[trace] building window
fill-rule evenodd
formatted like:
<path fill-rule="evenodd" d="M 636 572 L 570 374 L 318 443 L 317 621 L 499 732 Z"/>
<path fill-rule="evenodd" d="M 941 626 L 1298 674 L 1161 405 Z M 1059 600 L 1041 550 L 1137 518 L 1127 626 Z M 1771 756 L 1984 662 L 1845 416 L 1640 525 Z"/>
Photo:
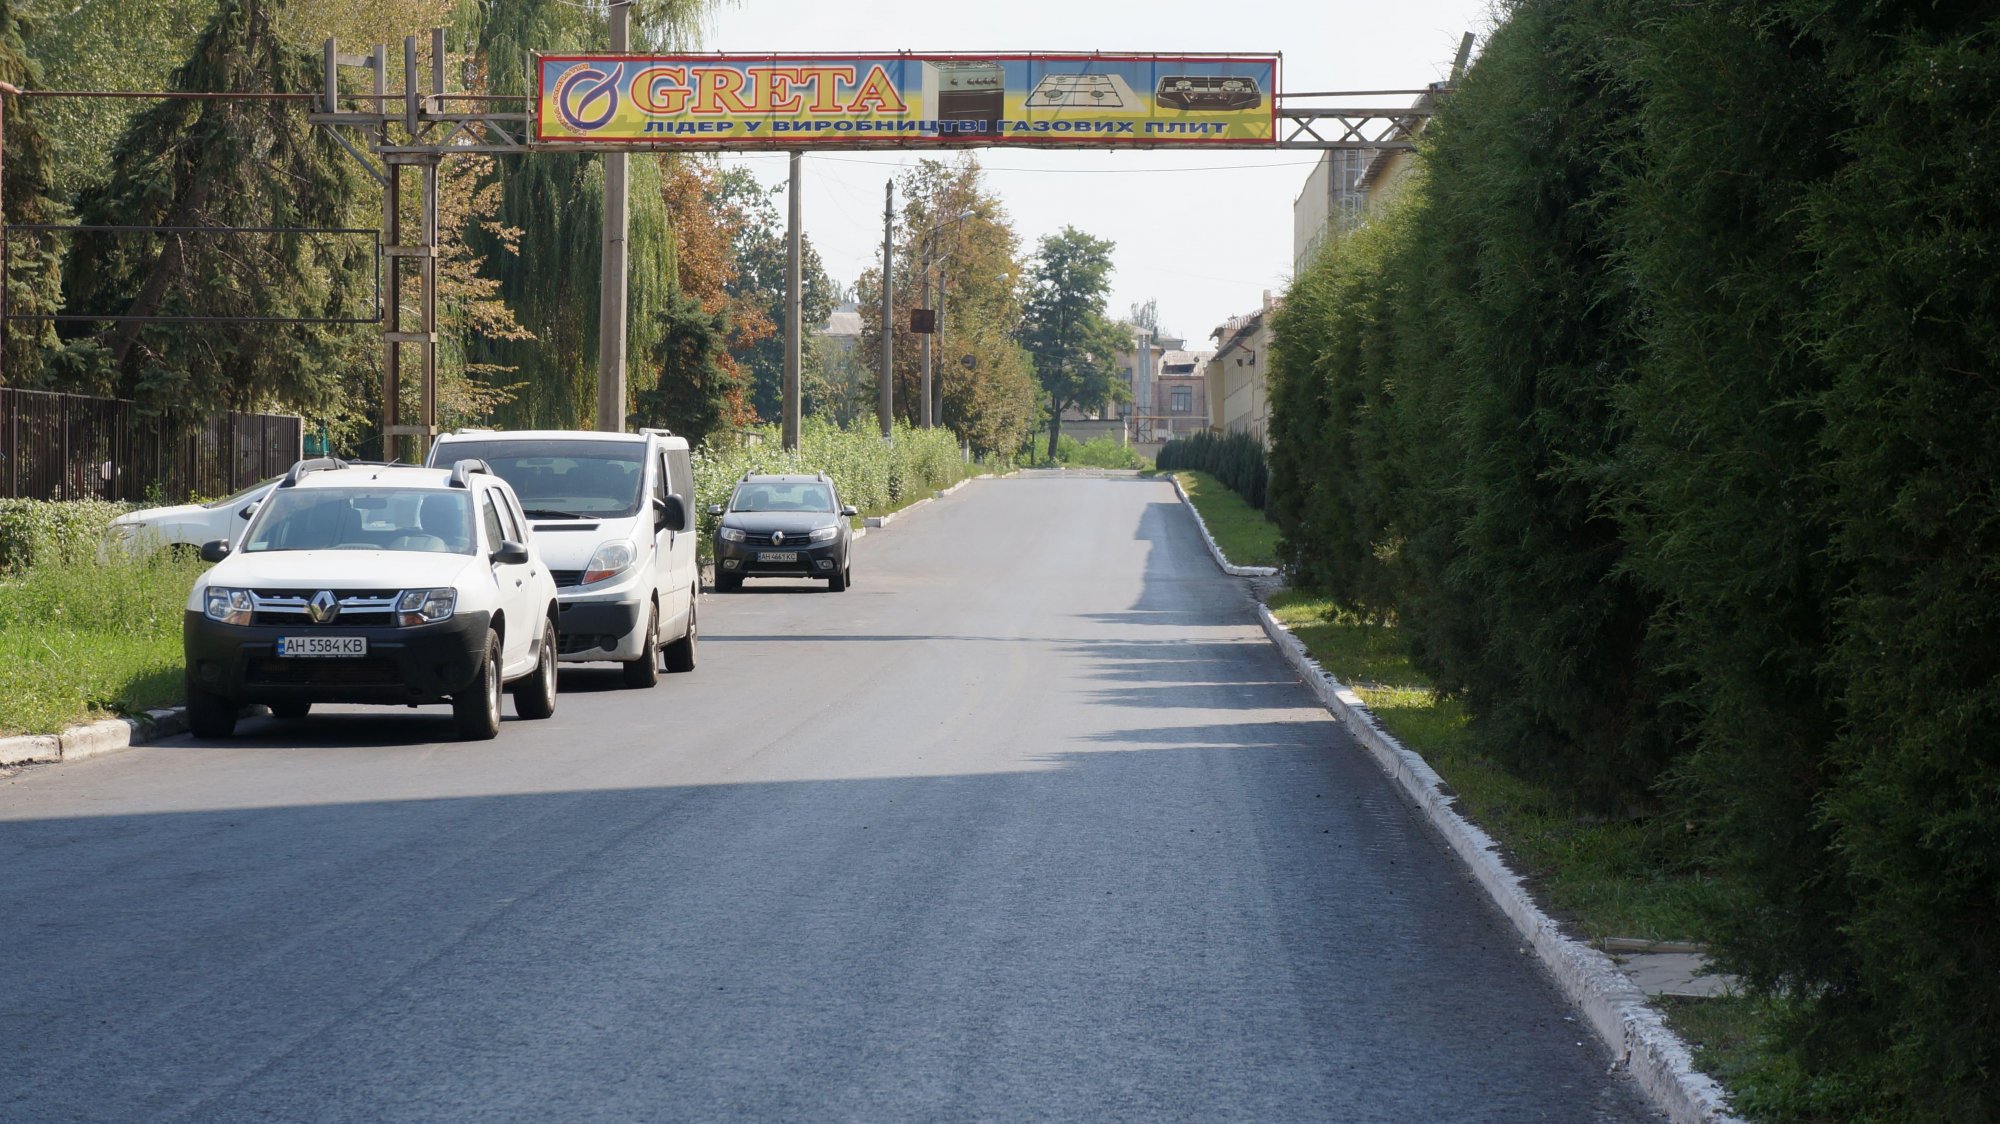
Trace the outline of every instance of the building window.
<path fill-rule="evenodd" d="M 1190 413 L 1192 408 L 1192 389 L 1185 387 L 1176 387 L 1171 389 L 1171 412 L 1176 413 Z"/>

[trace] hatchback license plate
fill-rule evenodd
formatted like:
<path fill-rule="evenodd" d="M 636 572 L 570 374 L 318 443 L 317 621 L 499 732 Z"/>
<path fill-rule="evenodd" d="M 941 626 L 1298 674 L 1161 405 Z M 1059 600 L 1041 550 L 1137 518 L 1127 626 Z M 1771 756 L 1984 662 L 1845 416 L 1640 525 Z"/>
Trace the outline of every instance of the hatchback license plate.
<path fill-rule="evenodd" d="M 758 557 L 759 562 L 796 562 L 798 558 L 797 552 L 759 552 Z"/>
<path fill-rule="evenodd" d="M 277 642 L 277 655 L 281 657 L 365 657 L 367 653 L 367 637 L 296 636 L 292 637 L 281 637 Z"/>

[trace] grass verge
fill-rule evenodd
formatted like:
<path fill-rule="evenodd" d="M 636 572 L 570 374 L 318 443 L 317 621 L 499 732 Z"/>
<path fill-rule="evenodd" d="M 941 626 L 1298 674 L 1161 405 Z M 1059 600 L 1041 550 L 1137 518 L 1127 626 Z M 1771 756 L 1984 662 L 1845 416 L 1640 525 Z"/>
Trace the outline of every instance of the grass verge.
<path fill-rule="evenodd" d="M 142 559 L 117 559 L 100 563 L 42 564 L 0 582 L 0 735 L 53 733 L 81 722 L 178 703 L 182 692 L 181 616 L 187 593 L 204 564 L 160 554 Z"/>
<path fill-rule="evenodd" d="M 1266 516 L 1208 473 L 1194 470 L 1181 470 L 1174 473 L 1230 564 L 1244 566 L 1277 566 L 1279 529 Z"/>

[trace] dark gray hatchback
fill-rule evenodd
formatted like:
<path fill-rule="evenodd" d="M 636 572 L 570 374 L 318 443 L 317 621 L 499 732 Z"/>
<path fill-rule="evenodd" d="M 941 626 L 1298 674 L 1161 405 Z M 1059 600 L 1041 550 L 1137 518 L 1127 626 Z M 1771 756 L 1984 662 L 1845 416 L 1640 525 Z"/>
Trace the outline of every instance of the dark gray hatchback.
<path fill-rule="evenodd" d="M 840 502 L 832 481 L 823 474 L 811 475 L 747 475 L 738 482 L 727 505 L 711 505 L 709 514 L 721 517 L 715 536 L 715 585 L 718 591 L 737 591 L 748 577 L 785 577 L 825 579 L 831 592 L 844 591 L 851 582 L 851 518 L 857 510 Z"/>

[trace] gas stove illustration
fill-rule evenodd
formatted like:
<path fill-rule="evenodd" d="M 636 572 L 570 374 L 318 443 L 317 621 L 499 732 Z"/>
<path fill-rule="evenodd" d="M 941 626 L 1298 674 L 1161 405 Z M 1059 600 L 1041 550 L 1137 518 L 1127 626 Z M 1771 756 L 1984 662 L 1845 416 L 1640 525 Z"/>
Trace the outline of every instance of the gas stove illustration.
<path fill-rule="evenodd" d="M 1005 70 L 1000 64 L 983 61 L 942 61 L 925 64 L 928 90 L 935 117 L 940 120 L 987 122 L 989 131 L 997 132 L 1005 114 Z"/>
<path fill-rule="evenodd" d="M 1158 85 L 1155 98 L 1159 106 L 1190 111 L 1229 111 L 1256 108 L 1262 104 L 1262 94 L 1255 80 L 1250 77 L 1202 76 L 1163 76 Z"/>
<path fill-rule="evenodd" d="M 1046 111 L 1075 110 L 1125 112 L 1137 111 L 1142 108 L 1140 100 L 1122 76 L 1115 74 L 1046 74 L 1028 97 L 1025 104 L 1027 108 Z"/>

